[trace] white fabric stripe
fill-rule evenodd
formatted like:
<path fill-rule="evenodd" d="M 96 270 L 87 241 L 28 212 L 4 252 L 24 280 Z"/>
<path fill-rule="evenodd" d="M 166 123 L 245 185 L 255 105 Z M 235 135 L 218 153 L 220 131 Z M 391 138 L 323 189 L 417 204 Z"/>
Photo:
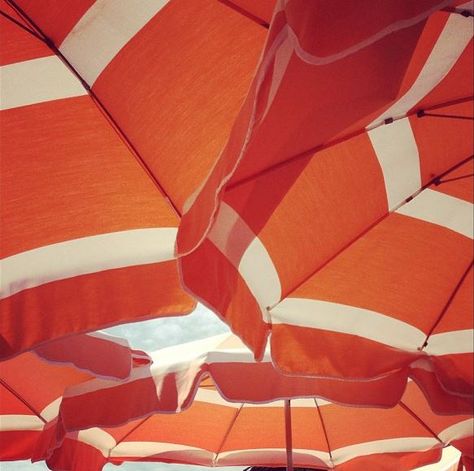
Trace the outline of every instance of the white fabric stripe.
<path fill-rule="evenodd" d="M 240 408 L 242 404 L 237 402 L 230 402 L 225 399 L 221 396 L 217 390 L 209 389 L 199 388 L 196 393 L 194 400 L 194 402 L 201 402 L 210 404 L 223 406 L 237 409 Z"/>
<path fill-rule="evenodd" d="M 374 454 L 424 451 L 429 450 L 437 446 L 441 446 L 437 439 L 433 437 L 405 437 L 398 438 L 379 440 L 352 445 L 331 450 L 334 464 L 338 465 L 360 456 L 365 456 Z"/>
<path fill-rule="evenodd" d="M 100 74 L 127 43 L 167 4 L 169 0 L 129 0 L 125 1 L 109 0 L 97 0 L 83 16 L 60 45 L 59 49 L 64 54 L 86 82 L 92 86 Z"/>
<path fill-rule="evenodd" d="M 87 91 L 76 77 L 61 61 L 56 55 L 11 64 L 0 67 L 0 109 L 4 110 L 59 99 L 87 95 Z"/>
<path fill-rule="evenodd" d="M 78 441 L 92 446 L 94 447 L 102 453 L 104 457 L 109 457 L 109 451 L 116 445 L 116 441 L 111 435 L 102 429 L 95 427 L 85 430 L 79 431 L 77 438 Z"/>
<path fill-rule="evenodd" d="M 378 124 L 391 117 L 395 118 L 403 116 L 427 95 L 448 74 L 468 44 L 473 34 L 472 18 L 466 18 L 457 14 L 451 14 L 448 20 L 419 75 L 412 86 L 403 97 L 402 97 L 380 116 L 371 123 L 368 128 Z"/>
<path fill-rule="evenodd" d="M 174 259 L 174 246 L 177 228 L 154 228 L 124 231 L 81 238 L 54 244 L 17 254 L 3 259 L 0 263 L 0 267 L 2 274 L 0 288 L 0 298 L 7 297 L 26 289 L 35 287 L 50 282 L 111 269 L 166 261 Z"/>
<path fill-rule="evenodd" d="M 449 446 L 444 448 L 442 454 L 442 459 L 438 463 L 427 465 L 420 467 L 414 469 L 413 471 L 455 471 L 459 470 L 457 466 L 462 453 L 453 447 Z"/>
<path fill-rule="evenodd" d="M 396 212 L 448 228 L 472 239 L 474 235 L 474 220 L 473 205 L 467 201 L 427 188 L 409 202 L 399 208 Z"/>
<path fill-rule="evenodd" d="M 298 298 L 286 298 L 270 311 L 273 324 L 284 324 L 324 330 L 353 335 L 375 341 L 392 347 L 415 351 L 425 340 L 426 334 L 420 330 L 404 322 L 374 311 L 352 306 L 318 300 Z"/>
<path fill-rule="evenodd" d="M 215 456 L 215 454 L 209 451 L 199 448 L 180 444 L 156 442 L 141 442 L 125 441 L 118 444 L 110 453 L 110 457 L 114 458 L 125 457 L 146 457 L 160 454 L 183 453 L 196 453 L 206 459 L 213 460 Z"/>
<path fill-rule="evenodd" d="M 316 409 L 316 404 L 314 398 L 298 398 L 296 399 L 291 399 L 291 408 L 309 408 Z M 284 401 L 280 400 L 270 402 L 266 403 L 245 403 L 243 408 L 281 408 L 283 411 L 284 405 Z M 326 401 L 318 398 L 317 400 L 319 406 L 331 405 L 330 401 Z"/>
<path fill-rule="evenodd" d="M 281 296 L 281 287 L 278 273 L 268 252 L 263 244 L 258 237 L 255 237 L 246 250 L 243 255 L 238 268 L 240 273 L 246 282 L 250 289 L 262 308 L 265 308 L 274 304 L 280 300 Z"/>
<path fill-rule="evenodd" d="M 472 436 L 474 433 L 474 419 L 470 418 L 461 422 L 459 422 L 445 429 L 440 433 L 438 435 L 441 440 L 446 443 L 449 443 L 454 440 Z"/>
<path fill-rule="evenodd" d="M 281 299 L 281 286 L 278 273 L 269 254 L 264 245 L 232 207 L 225 203 L 221 203 L 214 225 L 208 235 L 208 239 L 219 249 L 238 270 L 253 295 L 261 307 L 263 320 L 267 321 L 267 307 L 273 305 Z M 242 238 L 247 237 L 250 242 L 239 260 L 234 260 L 230 250 L 234 248 L 232 238 L 237 233 L 243 234 Z"/>
<path fill-rule="evenodd" d="M 5 415 L 0 415 L 0 432 L 11 431 L 15 431 L 42 430 L 44 423 L 37 417 L 32 415 L 9 414 Z"/>
<path fill-rule="evenodd" d="M 41 417 L 42 417 L 48 422 L 49 422 L 55 418 L 56 418 L 59 412 L 59 408 L 62 400 L 62 396 L 60 396 L 44 408 L 43 409 L 40 413 Z"/>
<path fill-rule="evenodd" d="M 368 132 L 369 137 L 376 154 L 383 173 L 388 203 L 389 210 L 393 210 L 396 207 L 408 197 L 414 194 L 421 186 L 421 179 L 418 149 L 409 120 L 405 119 L 396 121 L 388 125 L 378 127 Z"/>
<path fill-rule="evenodd" d="M 459 354 L 470 353 L 474 353 L 474 330 L 470 329 L 435 334 L 429 337 L 428 344 L 425 349 L 428 354 L 437 355 Z"/>
<path fill-rule="evenodd" d="M 224 452 L 220 453 L 216 462 L 217 465 L 224 465 L 237 462 L 242 463 L 250 463 L 255 461 L 259 462 L 259 460 L 264 461 L 263 455 L 270 455 L 276 462 L 277 460 L 276 454 L 281 455 L 280 461 L 286 462 L 286 448 L 276 448 L 266 448 L 244 449 Z M 295 455 L 303 455 L 313 457 L 324 462 L 329 465 L 331 462 L 329 452 L 310 449 L 293 448 L 292 452 L 295 459 Z"/>

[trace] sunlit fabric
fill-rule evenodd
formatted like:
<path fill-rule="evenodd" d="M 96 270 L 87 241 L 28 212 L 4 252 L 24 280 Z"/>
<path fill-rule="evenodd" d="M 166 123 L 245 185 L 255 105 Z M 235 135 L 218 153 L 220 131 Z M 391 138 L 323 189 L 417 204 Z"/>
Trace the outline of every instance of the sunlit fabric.
<path fill-rule="evenodd" d="M 249 92 L 225 148 L 202 188 L 188 199 L 177 237 L 182 279 L 188 289 L 219 314 L 261 359 L 270 333 L 271 355 L 278 367 L 288 373 L 364 381 L 402 372 L 417 379 L 439 411 L 467 411 L 464 400 L 472 403 L 473 377 L 472 265 L 473 257 L 473 97 L 472 2 L 308 2 L 297 0 L 277 3 L 264 52 Z"/>

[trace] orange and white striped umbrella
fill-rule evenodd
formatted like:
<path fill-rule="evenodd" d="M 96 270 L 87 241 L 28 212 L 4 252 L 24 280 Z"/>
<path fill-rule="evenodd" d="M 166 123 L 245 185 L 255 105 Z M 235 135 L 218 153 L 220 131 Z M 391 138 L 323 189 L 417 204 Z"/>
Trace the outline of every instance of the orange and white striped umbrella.
<path fill-rule="evenodd" d="M 17 356 L 11 359 L 0 362 L 0 444 L 0 460 L 15 460 L 31 458 L 38 438 L 45 424 L 55 419 L 58 413 L 61 399 L 65 389 L 69 386 L 88 381 L 97 376 L 124 380 L 129 377 L 132 367 L 148 365 L 150 360 L 146 354 L 130 349 L 126 341 L 99 333 L 85 335 L 76 335 L 71 338 L 56 340 L 36 349 Z"/>
<path fill-rule="evenodd" d="M 135 369 L 138 374 L 123 383 L 94 380 L 67 389 L 62 402 L 58 429 L 56 422 L 50 424 L 39 441 L 34 459 L 46 459 L 51 469 L 92 470 L 101 468 L 106 462 L 139 461 L 161 461 L 209 466 L 246 465 L 284 466 L 287 462 L 287 432 L 291 431 L 292 465 L 319 468 L 351 469 L 409 470 L 438 459 L 443 445 L 452 444 L 462 451 L 467 459 L 472 458 L 473 422 L 470 415 L 441 416 L 433 413 L 415 382 L 409 382 L 400 403 L 391 408 L 348 407 L 313 397 L 320 392 L 317 380 L 282 375 L 274 370 L 269 362 L 257 363 L 252 361 L 250 352 L 232 336 L 220 336 L 155 352 L 152 368 Z M 291 397 L 291 412 L 285 421 L 285 408 L 281 399 Z M 70 432 L 62 433 L 64 425 Z"/>
<path fill-rule="evenodd" d="M 133 1 L 97 0 L 51 0 L 40 2 L 25 0 L 1 0 L 2 51 L 1 56 L 2 94 L 1 101 L 2 271 L 0 333 L 0 358 L 6 358 L 54 338 L 133 320 L 188 313 L 195 303 L 180 287 L 174 253 L 175 238 L 184 200 L 197 188 L 222 148 L 250 82 L 267 29 L 235 9 L 214 0 Z"/>
<path fill-rule="evenodd" d="M 35 448 L 35 444 L 45 424 L 54 419 L 57 415 L 62 395 L 66 387 L 77 383 L 90 380 L 93 376 L 74 367 L 62 365 L 55 365 L 41 359 L 32 352 L 27 352 L 10 360 L 4 361 L 0 364 L 0 444 L 0 461 L 19 460 L 31 458 Z"/>
<path fill-rule="evenodd" d="M 343 5 L 337 2 L 278 1 L 265 50 L 249 93 L 225 149 L 201 189 L 189 199 L 177 236 L 182 278 L 188 290 L 220 315 L 261 359 L 270 332 L 271 355 L 278 368 L 292 374 L 365 381 L 403 371 L 423 381 L 438 410 L 459 411 L 455 399 L 437 401 L 435 389 L 443 389 L 449 396 L 473 400 L 473 304 L 472 300 L 473 222 L 473 2 L 356 2 Z"/>

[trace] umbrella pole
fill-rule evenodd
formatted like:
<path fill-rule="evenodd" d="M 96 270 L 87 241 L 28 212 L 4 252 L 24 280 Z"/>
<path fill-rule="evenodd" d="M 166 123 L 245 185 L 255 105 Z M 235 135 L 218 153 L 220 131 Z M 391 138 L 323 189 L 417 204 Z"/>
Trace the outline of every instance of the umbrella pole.
<path fill-rule="evenodd" d="M 284 402 L 285 416 L 285 422 L 286 444 L 287 466 L 287 471 L 293 471 L 292 443 L 291 415 L 290 400 L 286 399 Z"/>

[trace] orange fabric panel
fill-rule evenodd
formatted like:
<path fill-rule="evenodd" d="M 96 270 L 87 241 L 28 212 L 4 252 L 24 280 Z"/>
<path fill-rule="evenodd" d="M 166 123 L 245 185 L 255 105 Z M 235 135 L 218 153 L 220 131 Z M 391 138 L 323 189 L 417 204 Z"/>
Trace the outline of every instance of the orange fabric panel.
<path fill-rule="evenodd" d="M 362 408 L 328 405 L 321 408 L 321 415 L 326 427 L 331 448 L 335 449 L 359 443 L 369 442 L 378 440 L 405 437 L 432 437 L 431 433 L 422 426 L 419 422 L 403 409 L 399 405 L 390 409 Z"/>
<path fill-rule="evenodd" d="M 273 324 L 271 337 L 272 357 L 279 369 L 287 373 L 320 376 L 334 378 L 348 378 L 352 379 L 367 378 L 373 378 L 405 367 L 417 358 L 417 352 L 404 352 L 358 336 L 282 324 Z"/>
<path fill-rule="evenodd" d="M 93 90 L 143 157 L 172 200 L 181 209 L 185 200 L 199 185 L 220 153 L 249 85 L 267 30 L 216 0 L 181 0 L 171 2 L 152 19 L 117 55 L 95 82 Z"/>
<path fill-rule="evenodd" d="M 472 241 L 457 233 L 440 226 L 402 215 L 394 213 L 377 225 L 292 293 L 292 297 L 316 299 L 369 309 L 403 321 L 427 333 L 444 307 L 451 294 L 472 258 Z"/>
<path fill-rule="evenodd" d="M 158 442 L 173 443 L 203 448 L 214 452 L 218 451 L 223 438 L 232 424 L 239 409 L 196 401 L 191 408 L 177 414 L 155 414 L 141 426 L 127 436 L 126 441 L 145 441 L 150 440 Z M 200 429 L 203 433 L 195 433 Z"/>
<path fill-rule="evenodd" d="M 224 198 L 241 216 L 266 247 L 279 274 L 283 293 L 290 291 L 312 273 L 316 271 L 346 245 L 387 212 L 387 203 L 384 180 L 380 167 L 367 135 L 363 134 L 353 138 L 350 147 L 343 143 L 302 159 L 298 159 L 228 191 Z M 289 257 L 289 244 L 292 248 Z"/>
<path fill-rule="evenodd" d="M 468 157 L 472 156 L 474 147 L 474 138 L 472 120 L 455 119 L 425 116 L 421 118 L 410 116 L 410 122 L 418 148 L 420 159 L 420 165 L 422 184 L 427 184 L 435 177 L 445 172 Z M 433 110 L 433 113 L 467 116 L 474 116 L 474 105 L 472 101 Z"/>
<path fill-rule="evenodd" d="M 62 444 L 60 452 L 55 451 L 45 460 L 49 469 L 61 470 L 68 469 L 68 471 L 82 471 L 101 470 L 106 463 L 106 459 L 100 451 L 90 446 L 89 444 L 81 442 L 75 439 L 77 437 L 67 437 Z"/>
<path fill-rule="evenodd" d="M 474 294 L 473 290 L 474 282 L 473 269 L 471 265 L 471 268 L 460 285 L 455 295 L 451 301 L 445 313 L 439 323 L 434 330 L 432 334 L 468 329 L 472 328 L 473 318 L 468 313 L 472 315 L 474 302 Z M 469 265 L 469 260 L 466 266 L 466 269 Z"/>
<path fill-rule="evenodd" d="M 176 215 L 147 175 L 89 97 L 78 97 L 1 111 L 2 198 L 2 257 L 50 244 L 76 238 L 129 229 L 156 227 L 176 227 L 178 223 Z"/>
<path fill-rule="evenodd" d="M 472 392 L 474 385 L 474 355 L 471 353 L 466 353 L 464 354 L 444 355 L 440 357 L 433 358 L 433 363 L 437 371 L 437 375 L 446 389 L 462 395 L 468 400 L 472 397 Z M 472 409 L 472 398 L 471 400 L 471 411 Z"/>
<path fill-rule="evenodd" d="M 28 415 L 32 415 L 33 413 L 30 408 L 25 405 L 22 401 L 18 400 L 18 398 L 4 386 L 0 384 L 0 415 L 9 414 Z M 2 371 L 3 369 L 3 363 L 2 365 Z"/>
<path fill-rule="evenodd" d="M 36 443 L 40 435 L 40 431 L 27 431 L 23 430 L 21 431 L 0 431 L 0 442 L 2 446 L 0 448 L 0 461 L 5 461 L 28 460 L 31 456 L 34 449 L 35 449 Z"/>
<path fill-rule="evenodd" d="M 63 394 L 65 388 L 70 385 L 89 380 L 93 377 L 89 374 L 70 366 L 65 366 L 54 364 L 41 360 L 33 353 L 26 353 L 8 361 L 2 362 L 1 369 L 1 377 L 19 396 L 23 398 L 39 412 L 52 402 Z M 30 415 L 36 415 L 31 410 Z"/>
<path fill-rule="evenodd" d="M 401 402 L 417 415 L 430 429 L 437 434 L 439 434 L 447 428 L 457 423 L 470 418 L 470 415 L 447 415 L 445 414 L 441 415 L 433 413 L 423 394 L 421 389 L 416 386 L 412 383 L 409 383 L 405 393 Z"/>
<path fill-rule="evenodd" d="M 416 81 L 420 73 L 427 61 L 438 39 L 450 16 L 449 12 L 439 11 L 431 15 L 427 20 L 424 27 L 412 56 L 404 78 L 400 88 L 400 92 L 397 99 L 404 95 L 412 86 Z"/>
<path fill-rule="evenodd" d="M 222 447 L 222 451 L 229 451 L 242 449 L 265 448 L 285 448 L 285 419 L 283 403 L 279 401 L 280 407 L 265 407 L 265 403 L 256 408 L 243 406 L 233 426 Z M 324 432 L 316 408 L 303 408 L 295 407 L 291 409 L 292 423 L 292 431 L 293 448 L 310 449 L 314 450 L 327 451 L 327 445 L 324 439 Z"/>
<path fill-rule="evenodd" d="M 223 396 L 230 400 L 237 401 L 264 402 L 277 397 L 305 397 L 316 396 L 325 398 L 340 404 L 353 404 L 362 405 L 371 404 L 382 407 L 392 407 L 397 404 L 405 388 L 406 379 L 403 374 L 387 376 L 375 381 L 366 382 L 362 384 L 357 381 L 346 381 L 342 383 L 338 380 L 325 379 L 306 376 L 284 376 L 268 362 L 255 363 L 249 368 L 249 363 L 226 363 L 216 362 L 208 365 L 208 370 Z M 234 381 L 238 377 L 246 379 L 243 381 Z"/>
<path fill-rule="evenodd" d="M 433 331 L 432 335 L 459 330 L 465 330 L 472 329 L 474 307 L 474 279 L 472 266 L 436 327 Z M 474 382 L 474 353 L 464 353 L 466 354 L 448 355 L 444 355 L 439 358 L 433 359 L 442 377 L 442 382 L 448 389 L 468 395 L 472 394 Z M 428 338 L 428 347 L 431 342 Z"/>
<path fill-rule="evenodd" d="M 54 282 L 23 291 L 0 301 L 2 313 L 0 320 L 0 349 L 4 357 L 29 348 L 44 341 L 70 334 L 93 330 L 125 322 L 144 320 L 148 318 L 186 313 L 193 309 L 195 303 L 181 288 L 178 278 L 177 269 L 175 261 L 130 267 L 106 271 Z M 45 329 L 45 319 L 47 319 L 47 329 Z"/>
<path fill-rule="evenodd" d="M 411 56 L 399 88 L 395 95 L 385 104 L 380 108 L 371 113 L 368 117 L 354 122 L 340 133 L 338 134 L 337 138 L 345 137 L 354 132 L 362 130 L 371 122 L 379 117 L 394 103 L 407 93 L 416 81 L 419 75 L 426 63 L 438 39 L 450 16 L 449 12 L 438 11 L 430 15 L 427 19 Z"/>
<path fill-rule="evenodd" d="M 0 16 L 0 40 L 1 44 L 0 53 L 0 66 L 52 55 L 53 53 L 48 46 L 3 16 Z M 0 4 L 1 9 L 16 20 L 21 22 L 21 20 L 3 0 Z"/>
<path fill-rule="evenodd" d="M 75 25 L 96 0 L 76 0 L 72 1 L 58 0 L 42 0 L 40 3 L 35 0 L 16 0 L 16 2 L 40 28 L 55 45 L 59 46 Z"/>

